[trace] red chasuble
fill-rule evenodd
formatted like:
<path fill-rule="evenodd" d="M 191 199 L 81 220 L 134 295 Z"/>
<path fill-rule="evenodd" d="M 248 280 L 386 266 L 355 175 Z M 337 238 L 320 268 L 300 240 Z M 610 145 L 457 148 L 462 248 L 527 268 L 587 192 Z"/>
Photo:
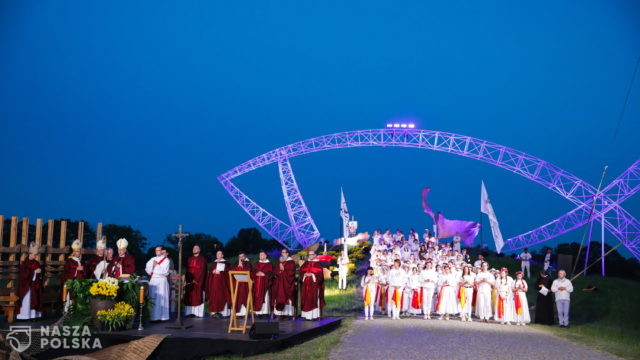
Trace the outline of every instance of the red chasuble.
<path fill-rule="evenodd" d="M 207 266 L 206 260 L 204 256 L 201 255 L 197 256 L 191 256 L 187 261 L 187 267 L 185 277 L 186 283 L 184 297 L 184 305 L 189 306 L 199 306 L 204 302 L 203 293 L 206 284 Z"/>
<path fill-rule="evenodd" d="M 231 300 L 228 273 L 230 267 L 225 260 L 218 262 L 214 261 L 207 277 L 205 292 L 205 298 L 208 302 L 209 312 L 214 313 L 218 313 L 223 311 L 226 303 L 230 308 L 231 304 Z M 224 264 L 224 269 L 219 274 L 215 274 L 218 263 Z"/>
<path fill-rule="evenodd" d="M 302 279 L 301 300 L 301 311 L 308 312 L 318 308 L 318 301 L 320 308 L 325 307 L 324 294 L 324 282 L 323 269 L 321 265 L 318 261 L 307 261 L 301 266 L 300 271 Z M 305 277 L 305 274 L 313 274 L 308 276 Z"/>
<path fill-rule="evenodd" d="M 265 297 L 268 290 L 270 286 L 270 280 L 272 276 L 273 272 L 273 268 L 270 262 L 262 262 L 258 261 L 254 266 L 252 273 L 252 278 L 254 282 L 253 289 L 253 298 L 254 296 L 253 304 L 255 312 L 261 310 L 265 301 Z M 257 273 L 259 272 L 263 272 L 265 276 L 258 276 Z"/>
<path fill-rule="evenodd" d="M 80 260 L 80 262 L 76 261 L 72 256 L 66 260 L 63 271 L 62 278 L 62 285 L 68 280 L 83 279 L 85 278 L 86 264 L 84 261 Z M 77 268 L 81 263 L 83 267 L 83 270 L 78 270 Z"/>
<path fill-rule="evenodd" d="M 239 312 L 244 304 L 246 308 L 246 306 L 249 293 L 248 292 L 248 285 L 246 282 L 238 284 L 238 290 L 236 300 L 236 307 L 235 311 Z M 241 267 L 239 262 L 231 269 L 234 271 L 251 271 L 252 269 L 250 261 L 245 260 L 241 262 L 243 263 Z M 231 284 L 232 289 L 235 285 L 235 279 Z"/>
<path fill-rule="evenodd" d="M 285 261 L 280 262 L 275 267 L 274 274 L 276 275 L 271 288 L 271 298 L 272 306 L 279 311 L 282 311 L 286 305 L 291 301 L 294 307 L 296 304 L 295 288 L 296 290 L 295 271 L 295 262 L 290 258 Z"/>
<path fill-rule="evenodd" d="M 87 268 L 86 274 L 89 279 L 96 279 L 94 272 L 98 264 L 103 260 L 103 256 L 94 255 L 88 260 L 86 264 Z"/>
<path fill-rule="evenodd" d="M 20 266 L 18 282 L 17 295 L 19 298 L 16 304 L 17 309 L 20 309 L 24 297 L 29 290 L 31 290 L 30 295 L 30 309 L 34 309 L 40 311 L 41 305 L 42 281 L 42 271 L 34 279 L 34 274 L 36 269 L 40 268 L 42 270 L 40 264 L 37 260 L 31 260 L 27 258 Z"/>
<path fill-rule="evenodd" d="M 135 272 L 135 262 L 134 257 L 127 253 L 123 257 L 116 255 L 108 268 L 109 273 L 116 279 L 125 274 L 130 275 Z"/>

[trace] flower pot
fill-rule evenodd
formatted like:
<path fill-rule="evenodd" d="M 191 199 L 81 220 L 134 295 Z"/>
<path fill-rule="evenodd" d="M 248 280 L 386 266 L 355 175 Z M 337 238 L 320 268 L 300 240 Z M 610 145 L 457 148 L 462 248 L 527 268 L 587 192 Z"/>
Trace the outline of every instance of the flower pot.
<path fill-rule="evenodd" d="M 101 324 L 97 317 L 97 312 L 101 310 L 107 310 L 112 309 L 115 305 L 115 300 L 107 299 L 97 299 L 95 298 L 91 300 L 90 308 L 90 312 L 92 319 L 92 323 L 95 328 L 101 329 Z"/>

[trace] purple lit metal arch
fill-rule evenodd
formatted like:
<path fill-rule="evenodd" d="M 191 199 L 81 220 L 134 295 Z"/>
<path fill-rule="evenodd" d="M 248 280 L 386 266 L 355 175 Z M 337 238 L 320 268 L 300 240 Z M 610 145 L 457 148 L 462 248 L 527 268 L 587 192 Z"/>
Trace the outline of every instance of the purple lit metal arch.
<path fill-rule="evenodd" d="M 604 226 L 636 256 L 640 260 L 640 222 L 618 205 L 640 189 L 640 160 L 636 161 L 633 165 L 596 196 L 596 188 L 572 174 L 550 163 L 523 152 L 487 141 L 466 136 L 446 132 L 412 129 L 372 129 L 337 133 L 304 140 L 264 153 L 233 168 L 218 177 L 219 181 L 237 203 L 268 233 L 288 248 L 306 247 L 316 242 L 320 235 L 303 200 L 292 171 L 289 159 L 301 155 L 326 150 L 368 146 L 417 148 L 446 152 L 479 160 L 505 169 L 538 183 L 562 196 L 576 205 L 576 209 L 541 227 L 506 240 L 506 250 L 512 251 L 549 240 L 585 224 L 594 198 L 596 202 L 593 218 L 598 221 L 602 220 L 601 214 L 605 213 Z M 236 177 L 272 163 L 278 163 L 282 189 L 289 218 L 289 225 L 277 218 L 256 203 L 231 182 Z"/>

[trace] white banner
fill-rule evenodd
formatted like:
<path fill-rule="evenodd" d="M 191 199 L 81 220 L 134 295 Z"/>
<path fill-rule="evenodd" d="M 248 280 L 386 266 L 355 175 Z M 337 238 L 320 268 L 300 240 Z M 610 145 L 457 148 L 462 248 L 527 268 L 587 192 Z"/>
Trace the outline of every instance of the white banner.
<path fill-rule="evenodd" d="M 349 213 L 344 195 L 342 188 L 341 189 L 341 194 L 340 215 L 341 219 L 342 217 L 343 225 L 343 232 L 342 236 L 346 239 L 348 237 L 349 233 L 348 223 L 349 221 Z"/>
<path fill-rule="evenodd" d="M 504 244 L 503 238 L 500 230 L 498 221 L 494 211 L 486 189 L 483 181 L 482 180 L 481 189 L 481 207 L 480 209 L 482 213 L 486 214 L 489 218 L 490 225 L 496 248 L 497 253 L 500 253 L 502 248 Z"/>

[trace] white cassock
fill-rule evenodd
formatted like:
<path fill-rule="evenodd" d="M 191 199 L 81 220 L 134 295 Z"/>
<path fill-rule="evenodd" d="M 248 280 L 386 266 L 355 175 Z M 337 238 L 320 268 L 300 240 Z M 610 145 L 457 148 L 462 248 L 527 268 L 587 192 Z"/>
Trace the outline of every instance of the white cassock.
<path fill-rule="evenodd" d="M 483 272 L 481 270 L 476 276 L 475 280 L 478 285 L 475 314 L 482 320 L 489 320 L 492 316 L 492 303 L 491 301 L 492 285 L 495 281 L 495 277 L 491 273 L 487 271 Z M 479 283 L 483 280 L 485 280 L 488 282 Z"/>
<path fill-rule="evenodd" d="M 38 318 L 42 316 L 41 312 L 35 309 L 31 309 L 31 299 L 30 297 L 31 293 L 31 289 L 29 289 L 23 298 L 20 310 L 16 317 L 19 320 L 25 320 L 29 319 Z M 35 280 L 38 274 L 35 272 L 32 281 L 36 281 Z"/>
<path fill-rule="evenodd" d="M 150 315 L 150 320 L 154 321 L 159 320 L 169 320 L 169 283 L 167 277 L 170 273 L 170 260 L 163 256 L 151 258 L 147 263 L 145 269 L 150 278 L 149 285 L 149 296 L 153 301 L 154 305 Z M 154 261 L 158 263 L 154 267 Z"/>

